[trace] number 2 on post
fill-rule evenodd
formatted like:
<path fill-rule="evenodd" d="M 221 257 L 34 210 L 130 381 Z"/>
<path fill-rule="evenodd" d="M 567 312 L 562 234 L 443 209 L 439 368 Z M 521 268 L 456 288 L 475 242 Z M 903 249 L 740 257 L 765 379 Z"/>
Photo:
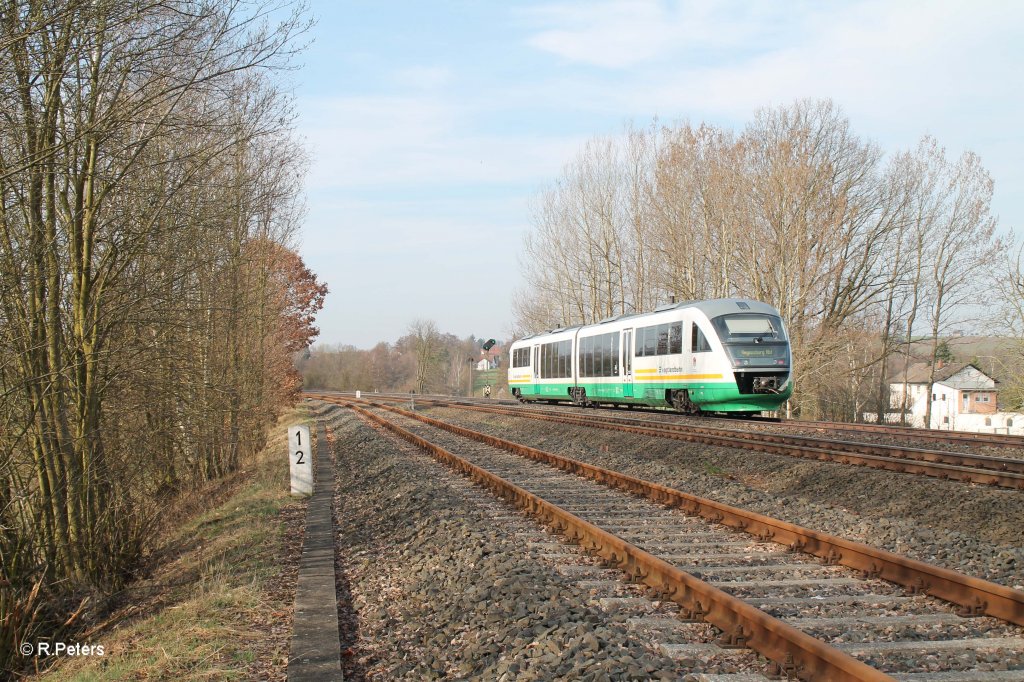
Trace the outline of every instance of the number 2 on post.
<path fill-rule="evenodd" d="M 304 463 L 303 456 L 304 456 L 304 452 L 300 450 L 296 452 L 297 460 L 296 464 L 300 464 L 300 465 Z"/>

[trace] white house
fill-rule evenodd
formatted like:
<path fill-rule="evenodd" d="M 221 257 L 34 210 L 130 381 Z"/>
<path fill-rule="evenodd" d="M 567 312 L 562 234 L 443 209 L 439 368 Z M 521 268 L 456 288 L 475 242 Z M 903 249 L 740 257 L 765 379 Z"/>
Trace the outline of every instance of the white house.
<path fill-rule="evenodd" d="M 928 363 L 918 363 L 910 366 L 906 372 L 892 378 L 890 385 L 890 405 L 896 413 L 886 414 L 886 421 L 900 423 L 900 411 L 907 410 L 907 424 L 923 427 L 929 401 L 932 407 L 930 428 L 985 433 L 1008 433 L 1024 435 L 1024 414 L 1015 412 L 999 412 L 997 403 L 998 381 L 983 372 L 973 364 L 965 363 L 944 365 L 941 361 L 935 368 L 934 383 L 929 383 L 932 366 Z M 904 386 L 908 391 L 904 397 Z"/>

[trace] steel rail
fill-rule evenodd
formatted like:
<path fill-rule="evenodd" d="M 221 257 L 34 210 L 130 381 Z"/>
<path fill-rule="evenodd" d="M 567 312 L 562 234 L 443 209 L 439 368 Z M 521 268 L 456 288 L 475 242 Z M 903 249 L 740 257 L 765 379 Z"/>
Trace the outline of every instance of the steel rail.
<path fill-rule="evenodd" d="M 827 439 L 825 449 L 839 452 L 938 464 L 997 472 L 1024 474 L 1024 459 L 997 457 L 894 445 Z M 568 415 L 581 423 L 597 421 L 610 424 L 633 422 L 638 426 L 657 430 L 666 429 L 675 433 L 693 433 L 740 438 L 747 442 L 753 439 L 763 442 L 784 444 L 815 450 L 822 449 L 822 439 L 804 436 L 763 432 L 752 432 L 733 429 L 661 422 L 624 417 Z M 481 405 L 481 409 L 501 409 Z M 1023 477 L 1012 480 L 1024 481 Z M 991 483 L 987 480 L 978 482 Z"/>
<path fill-rule="evenodd" d="M 880 549 L 696 496 L 655 483 L 527 446 L 387 405 L 369 402 L 369 404 L 531 459 L 543 462 L 672 507 L 676 507 L 756 536 L 760 541 L 772 541 L 819 557 L 827 563 L 844 565 L 861 571 L 867 577 L 879 578 L 905 586 L 912 593 L 925 593 L 960 606 L 959 615 L 966 617 L 986 615 L 1019 625 L 1024 625 L 1024 591 L 1018 590 L 905 557 Z"/>
<path fill-rule="evenodd" d="M 1015 489 L 1024 489 L 1024 460 L 894 446 L 814 439 L 808 437 L 746 432 L 737 430 L 675 424 L 600 415 L 581 415 L 572 413 L 552 414 L 535 409 L 478 405 L 455 401 L 431 399 L 423 401 L 438 405 L 452 405 L 470 410 L 606 429 L 689 442 L 696 442 L 824 461 L 831 461 L 903 473 L 908 473 Z M 312 396 L 329 396 L 329 394 L 308 394 Z"/>
<path fill-rule="evenodd" d="M 602 529 L 421 437 L 374 413 L 348 401 L 347 407 L 430 453 L 437 459 L 480 483 L 501 497 L 515 504 L 568 538 L 569 542 L 581 545 L 588 553 L 600 556 L 625 572 L 633 579 L 657 590 L 687 611 L 716 626 L 772 661 L 776 672 L 797 671 L 802 679 L 842 682 L 892 680 L 893 678 L 818 640 Z M 408 415 L 404 410 L 373 404 L 377 407 Z"/>
<path fill-rule="evenodd" d="M 972 444 L 1024 450 L 1024 436 L 1018 435 L 981 433 L 921 428 L 890 424 L 874 424 L 847 422 L 836 422 L 756 417 L 724 417 L 711 414 L 703 414 L 699 418 L 735 424 L 740 423 L 763 424 L 802 429 L 822 429 L 838 431 L 873 433 L 924 440 L 931 440 L 955 444 Z M 672 416 L 685 416 L 668 408 L 653 408 L 641 405 L 629 405 L 642 411 Z M 442 395 L 424 394 L 415 398 L 434 399 L 449 401 L 454 400 L 469 403 L 474 398 L 454 398 Z M 409 395 L 385 393 L 372 395 L 376 398 L 392 397 L 398 400 Z M 512 405 L 516 402 L 496 398 L 489 401 L 493 403 Z M 610 408 L 619 405 L 608 404 Z"/>
<path fill-rule="evenodd" d="M 827 429 L 854 432 L 879 433 L 893 436 L 953 442 L 961 441 L 969 443 L 1024 449 L 1024 436 L 1004 434 L 993 434 L 910 427 L 894 425 L 838 422 L 791 420 L 782 420 L 778 425 L 814 429 Z"/>

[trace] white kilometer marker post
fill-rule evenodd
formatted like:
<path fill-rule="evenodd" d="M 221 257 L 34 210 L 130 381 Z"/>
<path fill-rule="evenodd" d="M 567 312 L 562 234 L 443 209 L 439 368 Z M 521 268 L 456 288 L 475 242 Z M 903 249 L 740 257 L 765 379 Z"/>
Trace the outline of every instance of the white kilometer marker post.
<path fill-rule="evenodd" d="M 312 457 L 310 443 L 310 430 L 308 426 L 302 425 L 288 427 L 288 439 L 291 482 L 291 495 L 296 496 L 308 496 L 312 494 L 313 488 Z"/>

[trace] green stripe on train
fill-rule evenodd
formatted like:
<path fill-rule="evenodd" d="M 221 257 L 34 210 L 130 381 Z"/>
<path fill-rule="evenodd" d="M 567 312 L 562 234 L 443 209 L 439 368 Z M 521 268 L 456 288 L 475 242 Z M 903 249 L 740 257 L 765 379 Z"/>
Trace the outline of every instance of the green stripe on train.
<path fill-rule="evenodd" d="M 713 383 L 645 382 L 632 384 L 632 397 L 625 395 L 625 385 L 621 383 L 590 383 L 582 382 L 578 385 L 585 389 L 589 399 L 599 401 L 603 400 L 628 404 L 638 404 L 650 406 L 668 406 L 665 396 L 667 390 L 687 389 L 690 393 L 690 399 L 704 410 L 720 412 L 736 412 L 775 410 L 792 395 L 792 386 L 777 394 L 741 394 L 734 382 Z M 569 389 L 574 385 L 569 383 L 552 383 L 548 384 L 528 384 L 518 386 L 524 399 L 558 400 L 570 401 Z"/>

